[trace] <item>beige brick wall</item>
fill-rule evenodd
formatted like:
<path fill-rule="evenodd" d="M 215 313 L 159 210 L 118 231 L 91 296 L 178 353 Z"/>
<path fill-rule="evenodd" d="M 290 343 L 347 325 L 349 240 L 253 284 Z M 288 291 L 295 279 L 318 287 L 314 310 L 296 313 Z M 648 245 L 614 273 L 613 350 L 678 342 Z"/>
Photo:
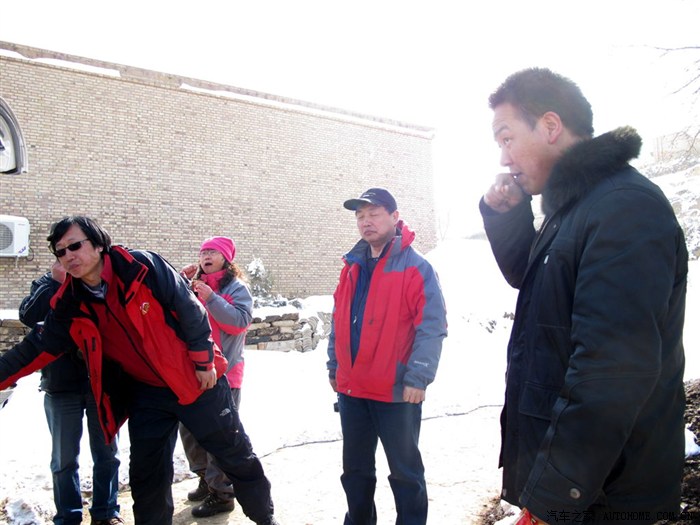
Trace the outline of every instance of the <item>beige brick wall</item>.
<path fill-rule="evenodd" d="M 0 214 L 28 217 L 31 226 L 30 243 L 34 258 L 0 258 L 0 308 L 13 309 L 27 293 L 31 282 L 52 264 L 45 240 L 51 222 L 65 215 L 79 213 L 95 217 L 112 236 L 115 243 L 157 251 L 178 268 L 195 259 L 200 242 L 210 235 L 230 235 L 237 243 L 236 261 L 244 267 L 255 257 L 262 260 L 275 282 L 275 291 L 289 297 L 331 293 L 335 287 L 342 254 L 358 239 L 352 214 L 341 206 L 343 201 L 374 185 L 389 187 L 396 195 L 403 218 L 417 231 L 416 247 L 425 252 L 436 244 L 431 148 L 432 131 L 423 128 L 352 117 L 341 112 L 321 111 L 289 101 L 241 100 L 218 94 L 182 89 L 176 77 L 125 75 L 121 78 L 0 54 L 0 95 L 8 102 L 20 122 L 28 148 L 29 172 L 20 176 L 0 176 Z"/>

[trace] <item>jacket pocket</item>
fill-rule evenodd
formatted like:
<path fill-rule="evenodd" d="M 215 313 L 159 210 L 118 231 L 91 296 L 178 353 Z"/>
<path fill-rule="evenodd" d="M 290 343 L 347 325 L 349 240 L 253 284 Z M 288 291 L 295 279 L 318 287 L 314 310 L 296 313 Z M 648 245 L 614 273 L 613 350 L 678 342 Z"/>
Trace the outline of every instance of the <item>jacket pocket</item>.
<path fill-rule="evenodd" d="M 560 389 L 558 388 L 527 382 L 524 386 L 519 406 L 519 412 L 524 415 L 550 421 L 552 410 L 556 401 L 559 397 Z"/>

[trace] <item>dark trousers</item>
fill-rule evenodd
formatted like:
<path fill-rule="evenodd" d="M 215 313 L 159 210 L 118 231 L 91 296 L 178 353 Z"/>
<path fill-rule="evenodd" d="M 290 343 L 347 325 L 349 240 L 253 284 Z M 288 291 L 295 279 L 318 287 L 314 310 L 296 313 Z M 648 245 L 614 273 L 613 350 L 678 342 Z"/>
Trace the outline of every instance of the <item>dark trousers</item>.
<path fill-rule="evenodd" d="M 180 437 L 189 465 L 191 471 L 199 475 L 203 475 L 210 493 L 214 494 L 219 500 L 232 500 L 235 498 L 233 486 L 223 471 L 217 465 L 214 457 L 201 447 L 190 431 L 181 423 L 179 429 Z M 240 388 L 231 388 L 231 394 L 237 411 L 240 407 L 241 392 Z"/>
<path fill-rule="evenodd" d="M 139 383 L 135 385 L 129 409 L 129 428 L 131 444 L 130 483 L 132 493 L 135 525 L 171 525 L 174 510 L 171 487 L 173 472 L 172 458 L 177 436 L 178 422 L 184 424 L 204 449 L 213 455 L 221 469 L 232 482 L 236 496 L 244 513 L 254 522 L 261 522 L 273 514 L 273 505 L 270 493 L 270 484 L 245 432 L 233 403 L 227 379 L 222 376 L 213 388 L 202 393 L 196 401 L 189 405 L 180 405 L 171 389 L 154 387 Z"/>
<path fill-rule="evenodd" d="M 348 503 L 348 511 L 345 517 L 344 525 L 376 525 L 377 519 L 374 497 L 376 482 L 375 458 L 378 440 L 382 443 L 390 469 L 389 482 L 393 492 L 397 513 L 396 525 L 426 525 L 428 504 L 423 464 L 418 446 L 421 421 L 422 404 L 388 403 L 352 397 L 339 394 L 339 407 L 343 437 L 343 472 L 341 479 Z"/>

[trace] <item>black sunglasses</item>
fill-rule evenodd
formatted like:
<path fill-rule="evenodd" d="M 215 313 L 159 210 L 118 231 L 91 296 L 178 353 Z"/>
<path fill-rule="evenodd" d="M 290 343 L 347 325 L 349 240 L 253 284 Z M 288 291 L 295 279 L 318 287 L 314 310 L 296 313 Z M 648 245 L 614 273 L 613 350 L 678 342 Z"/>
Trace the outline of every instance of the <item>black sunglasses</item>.
<path fill-rule="evenodd" d="M 68 245 L 64 248 L 58 249 L 53 251 L 54 255 L 58 258 L 60 258 L 66 255 L 67 251 L 75 252 L 81 248 L 82 243 L 89 240 L 87 238 L 80 241 L 75 242 Z"/>

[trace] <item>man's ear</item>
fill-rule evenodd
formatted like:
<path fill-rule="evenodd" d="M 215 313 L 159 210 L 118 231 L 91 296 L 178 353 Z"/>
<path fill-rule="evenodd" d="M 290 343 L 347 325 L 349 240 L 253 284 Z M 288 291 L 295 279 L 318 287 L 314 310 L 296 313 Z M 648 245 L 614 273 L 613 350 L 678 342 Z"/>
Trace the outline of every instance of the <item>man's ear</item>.
<path fill-rule="evenodd" d="M 543 114 L 540 120 L 547 137 L 548 143 L 552 144 L 556 143 L 559 138 L 564 131 L 564 126 L 559 115 L 554 112 L 550 111 Z"/>

